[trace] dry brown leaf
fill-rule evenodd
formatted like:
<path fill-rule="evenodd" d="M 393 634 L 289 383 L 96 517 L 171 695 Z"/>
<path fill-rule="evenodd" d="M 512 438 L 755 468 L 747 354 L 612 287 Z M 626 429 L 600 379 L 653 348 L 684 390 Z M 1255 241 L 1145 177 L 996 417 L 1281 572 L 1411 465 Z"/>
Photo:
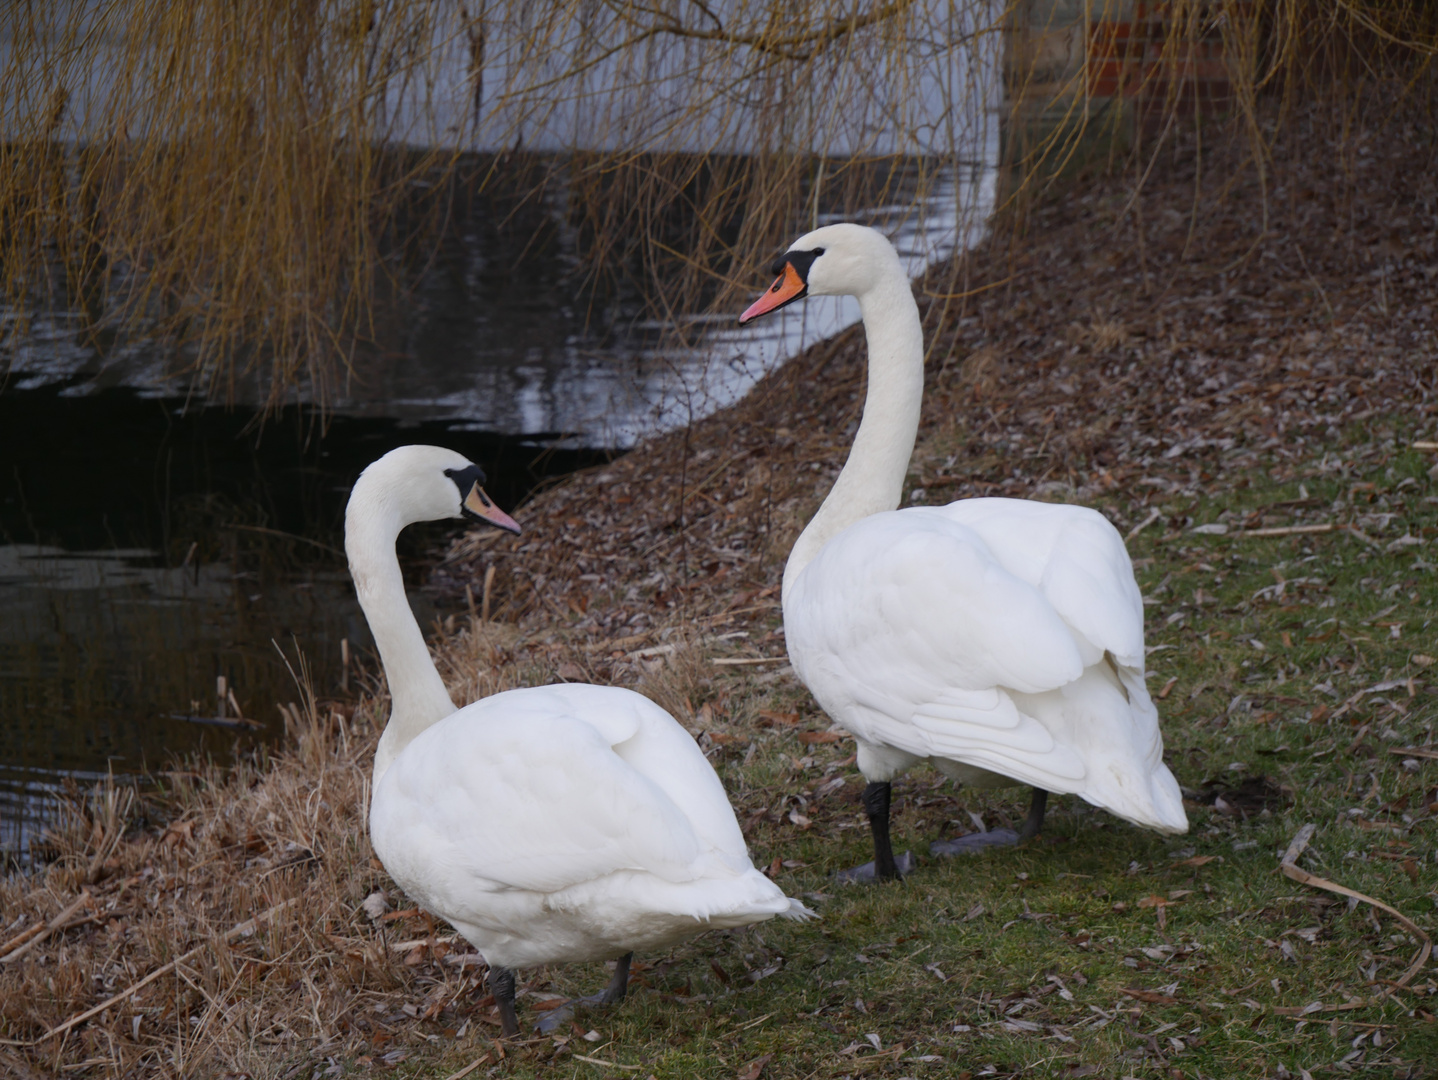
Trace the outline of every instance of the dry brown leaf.
<path fill-rule="evenodd" d="M 192 842 L 194 838 L 193 834 L 196 823 L 196 819 L 189 819 L 181 822 L 171 823 L 162 835 L 161 842 L 162 846 L 171 847 L 183 843 Z"/>
<path fill-rule="evenodd" d="M 794 726 L 800 723 L 801 717 L 798 712 L 777 712 L 769 710 L 759 710 L 758 715 L 761 721 L 767 721 L 769 726 L 779 725 Z"/>
<path fill-rule="evenodd" d="M 1147 1003 L 1166 1005 L 1178 1004 L 1177 998 L 1152 991 L 1139 989 L 1121 988 L 1121 992 L 1125 995 Z"/>
<path fill-rule="evenodd" d="M 1173 862 L 1172 867 L 1200 867 L 1212 862 L 1216 861 L 1223 862 L 1223 856 L 1197 855 L 1174 863 Z"/>
<path fill-rule="evenodd" d="M 711 732 L 706 733 L 713 744 L 718 746 L 739 745 L 747 744 L 749 740 L 748 736 L 733 733 Z"/>

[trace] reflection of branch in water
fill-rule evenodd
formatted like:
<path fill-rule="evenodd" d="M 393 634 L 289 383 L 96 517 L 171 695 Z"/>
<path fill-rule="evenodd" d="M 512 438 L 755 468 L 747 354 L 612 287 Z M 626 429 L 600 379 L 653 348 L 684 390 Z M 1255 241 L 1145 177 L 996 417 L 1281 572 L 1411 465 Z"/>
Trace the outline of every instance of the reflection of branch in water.
<path fill-rule="evenodd" d="M 227 527 L 232 529 L 274 536 L 310 545 L 345 559 L 345 553 L 334 547 L 306 537 L 276 529 L 266 527 L 240 524 L 232 524 Z"/>
<path fill-rule="evenodd" d="M 472 97 L 473 121 L 477 126 L 482 117 L 483 91 L 483 74 L 484 52 L 486 40 L 484 20 L 485 10 L 485 0 L 481 0 L 476 14 L 472 19 L 464 2 L 460 4 L 459 8 L 464 24 L 464 31 L 467 38 L 469 55 L 468 72 L 473 85 Z"/>

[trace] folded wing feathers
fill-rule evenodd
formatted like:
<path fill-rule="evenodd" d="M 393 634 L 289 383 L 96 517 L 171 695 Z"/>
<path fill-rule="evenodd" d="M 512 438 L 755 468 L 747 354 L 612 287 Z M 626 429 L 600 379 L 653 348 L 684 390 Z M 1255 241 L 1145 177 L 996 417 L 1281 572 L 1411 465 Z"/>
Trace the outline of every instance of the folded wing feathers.
<path fill-rule="evenodd" d="M 1125 759 L 1166 790 L 1174 784 L 1162 760 L 1162 738 L 1144 680 L 1143 605 L 1123 540 L 1104 516 L 1085 508 L 1000 499 L 975 499 L 936 508 L 914 508 L 868 517 L 829 542 L 797 580 L 785 612 L 790 651 L 796 669 L 829 714 L 860 738 L 920 756 L 957 760 L 1051 790 L 1081 791 L 1091 782 L 1086 758 L 1092 755 L 1138 780 Z M 1067 705 L 1071 688 L 1105 670 L 1113 662 L 1105 727 L 1120 744 L 1086 748 L 1077 730 L 1061 743 L 1038 717 L 1066 709 L 1082 729 L 1095 697 L 1084 689 Z M 1182 819 L 1168 811 L 1166 830 Z M 1153 816 L 1135 807 L 1135 821 Z"/>
<path fill-rule="evenodd" d="M 638 874 L 650 879 L 655 890 L 689 906 L 705 891 L 693 913 L 702 920 L 724 912 L 708 905 L 725 897 L 779 914 L 788 909 L 782 892 L 753 868 L 722 785 L 692 738 L 667 714 L 639 694 L 616 688 L 576 686 L 509 691 L 462 709 L 419 735 L 381 779 L 371 819 L 372 836 L 386 863 L 398 869 L 412 861 L 447 868 L 432 884 L 448 891 L 523 891 L 558 895 Z"/>

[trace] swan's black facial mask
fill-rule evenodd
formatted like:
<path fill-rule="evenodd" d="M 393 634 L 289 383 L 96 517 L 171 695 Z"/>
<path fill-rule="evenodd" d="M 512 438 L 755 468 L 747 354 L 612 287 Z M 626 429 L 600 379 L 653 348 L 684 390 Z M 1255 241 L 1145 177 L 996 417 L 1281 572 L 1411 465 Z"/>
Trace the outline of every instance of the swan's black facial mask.
<path fill-rule="evenodd" d="M 446 475 L 454 482 L 461 495 L 461 513 L 464 517 L 485 523 L 518 535 L 521 531 L 520 525 L 495 505 L 482 488 L 486 478 L 482 469 L 475 465 L 470 465 L 463 469 L 445 470 Z"/>
<path fill-rule="evenodd" d="M 742 325 L 760 316 L 780 309 L 808 295 L 808 277 L 814 261 L 825 252 L 823 248 L 816 248 L 809 251 L 791 250 L 775 260 L 770 271 L 780 276 L 767 292 L 760 297 L 740 316 L 739 321 Z"/>

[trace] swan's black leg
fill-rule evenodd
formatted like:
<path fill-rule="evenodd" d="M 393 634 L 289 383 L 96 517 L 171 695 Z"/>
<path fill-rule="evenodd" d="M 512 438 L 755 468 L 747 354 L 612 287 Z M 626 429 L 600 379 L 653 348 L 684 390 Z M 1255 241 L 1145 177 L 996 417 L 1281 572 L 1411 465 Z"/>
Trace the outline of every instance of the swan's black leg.
<path fill-rule="evenodd" d="M 1048 794 L 1046 790 L 1034 787 L 1029 814 L 1018 832 L 1018 841 L 1022 843 L 1034 838 L 1041 830 L 1044 818 Z"/>
<path fill-rule="evenodd" d="M 605 989 L 598 994 L 565 1002 L 557 1007 L 543 1012 L 536 1023 L 537 1030 L 547 1034 L 559 1029 L 572 1018 L 576 1007 L 582 1006 L 615 1004 L 625 999 L 631 962 L 633 955 L 632 951 L 618 959 L 614 973 Z"/>
<path fill-rule="evenodd" d="M 494 998 L 500 1014 L 503 1037 L 516 1037 L 519 1033 L 515 1002 L 515 973 L 510 969 L 491 965 L 488 977 L 489 989 Z"/>
<path fill-rule="evenodd" d="M 613 975 L 605 990 L 592 998 L 585 999 L 586 1002 L 592 1002 L 598 1004 L 611 1004 L 623 1001 L 626 995 L 629 971 L 633 953 L 631 952 L 619 958 Z"/>
<path fill-rule="evenodd" d="M 932 855 L 947 855 L 970 854 L 995 846 L 1012 846 L 1029 840 L 1036 836 L 1042 827 L 1048 794 L 1046 790 L 1034 788 L 1029 814 L 1018 832 L 1005 828 L 970 834 L 948 841 L 931 842 L 930 849 Z"/>
<path fill-rule="evenodd" d="M 900 877 L 891 846 L 890 825 L 891 788 L 890 782 L 872 782 L 866 785 L 862 798 L 870 823 L 875 853 L 875 876 L 880 880 L 893 880 Z"/>
<path fill-rule="evenodd" d="M 891 786 L 889 782 L 869 782 L 863 792 L 862 801 L 868 816 L 874 841 L 875 857 L 873 861 L 851 869 L 840 871 L 836 876 L 838 880 L 845 882 L 873 880 L 897 880 L 912 870 L 913 864 L 909 851 L 896 858 L 892 850 L 890 831 Z"/>

